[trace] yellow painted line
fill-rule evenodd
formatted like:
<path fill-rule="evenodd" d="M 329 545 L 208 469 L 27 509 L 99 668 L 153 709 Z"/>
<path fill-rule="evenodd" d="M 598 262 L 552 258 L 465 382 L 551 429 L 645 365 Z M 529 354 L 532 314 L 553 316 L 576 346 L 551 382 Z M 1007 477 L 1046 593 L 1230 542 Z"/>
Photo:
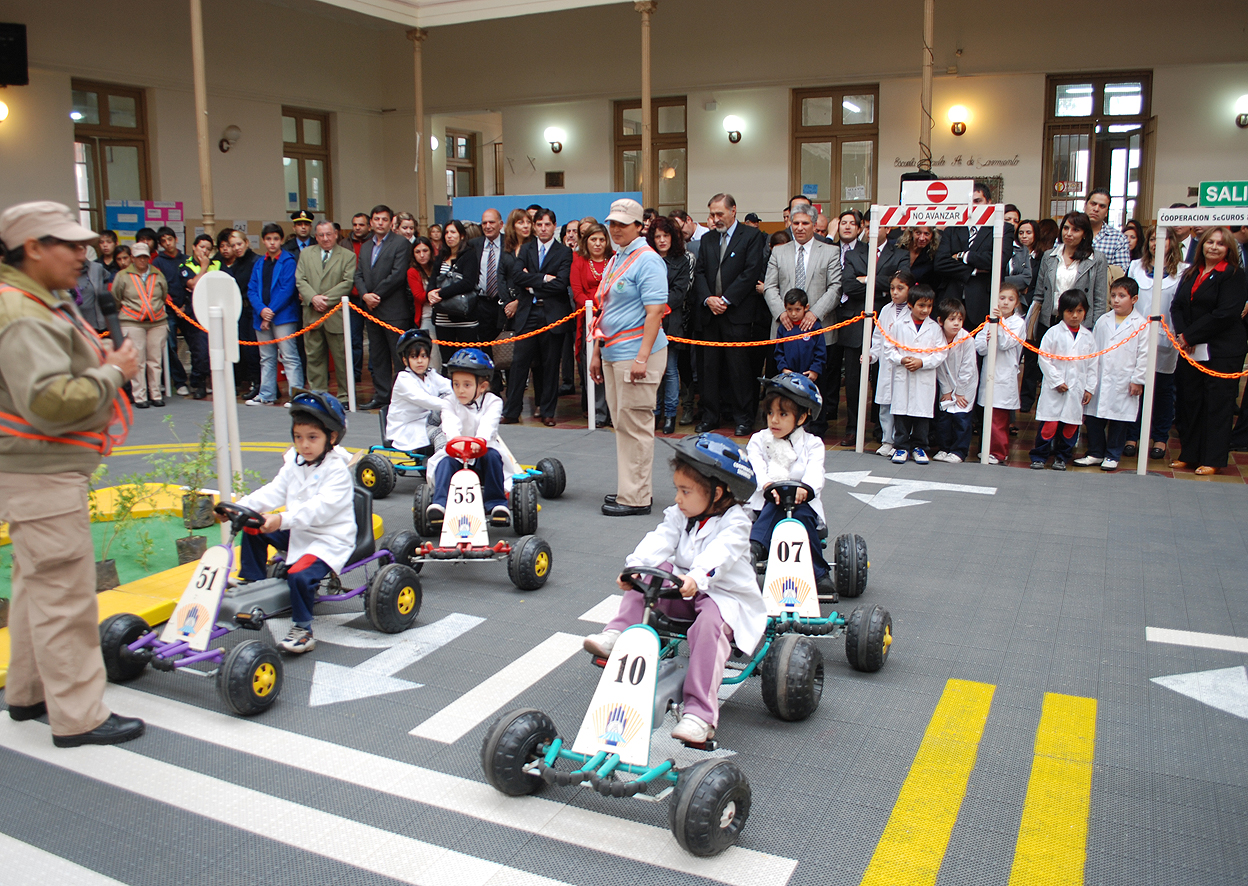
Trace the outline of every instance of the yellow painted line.
<path fill-rule="evenodd" d="M 1095 699 L 1046 692 L 1036 736 L 1034 756 L 1009 883 L 1014 886 L 1043 883 L 1047 886 L 1083 886 L 1086 858 L 1086 843 L 1093 769 L 1097 704 Z"/>
<path fill-rule="evenodd" d="M 951 679 L 947 683 L 929 723 L 912 766 L 861 882 L 865 886 L 918 886 L 935 883 L 973 768 L 995 689 L 991 684 Z"/>
<path fill-rule="evenodd" d="M 111 453 L 116 456 L 139 455 L 157 453 L 174 453 L 193 452 L 198 448 L 198 444 L 178 444 L 141 444 L 125 445 L 114 448 Z M 240 450 L 247 452 L 283 452 L 291 447 L 291 442 L 279 442 L 248 442 L 240 444 Z"/>

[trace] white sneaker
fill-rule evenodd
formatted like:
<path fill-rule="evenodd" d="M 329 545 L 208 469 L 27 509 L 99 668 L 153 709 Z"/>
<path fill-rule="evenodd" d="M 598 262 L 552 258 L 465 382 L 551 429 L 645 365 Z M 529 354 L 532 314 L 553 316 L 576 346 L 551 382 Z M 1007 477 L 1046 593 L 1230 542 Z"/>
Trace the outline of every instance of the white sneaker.
<path fill-rule="evenodd" d="M 186 397 L 190 395 L 189 389 L 186 385 L 182 385 L 176 389 L 176 393 L 180 396 Z"/>
<path fill-rule="evenodd" d="M 884 443 L 876 450 L 876 454 L 885 457 L 890 457 L 896 449 L 890 444 Z"/>
<path fill-rule="evenodd" d="M 491 521 L 502 525 L 509 524 L 511 519 L 511 513 L 509 509 L 506 505 L 496 505 L 491 512 Z"/>
<path fill-rule="evenodd" d="M 714 728 L 696 716 L 689 714 L 684 714 L 670 736 L 685 743 L 698 744 L 704 743 L 713 737 L 715 733 Z"/>
<path fill-rule="evenodd" d="M 445 509 L 440 505 L 433 503 L 427 507 L 427 519 L 431 522 L 439 522 L 443 520 L 445 516 Z"/>
<path fill-rule="evenodd" d="M 908 452 L 903 449 L 895 449 L 890 457 L 893 464 L 904 464 L 907 460 L 908 456 Z"/>
<path fill-rule="evenodd" d="M 923 465 L 929 464 L 930 460 L 923 449 L 917 448 L 912 451 L 912 457 L 916 464 Z"/>
<path fill-rule="evenodd" d="M 1119 462 L 1117 459 L 1107 458 L 1102 461 L 1100 467 L 1102 471 L 1114 471 L 1118 468 Z"/>
<path fill-rule="evenodd" d="M 306 629 L 292 624 L 287 636 L 279 643 L 280 648 L 291 653 L 299 654 L 311 651 L 316 647 L 316 642 L 310 629 Z"/>
<path fill-rule="evenodd" d="M 617 630 L 606 630 L 602 632 L 586 636 L 583 641 L 583 648 L 594 655 L 604 658 L 609 658 L 615 644 L 620 636 L 621 632 Z"/>
<path fill-rule="evenodd" d="M 287 409 L 291 408 L 291 401 L 287 401 L 287 402 L 283 404 L 284 408 L 288 408 Z"/>
<path fill-rule="evenodd" d="M 995 456 L 990 454 L 988 458 L 988 463 L 991 465 L 999 465 L 1003 462 Z"/>
<path fill-rule="evenodd" d="M 264 400 L 258 397 L 256 397 L 245 401 L 245 405 L 250 406 L 262 406 L 273 405 L 275 401 L 270 401 Z"/>
<path fill-rule="evenodd" d="M 1086 455 L 1074 460 L 1073 464 L 1080 466 L 1095 466 L 1103 464 L 1103 459 L 1094 456 Z"/>
<path fill-rule="evenodd" d="M 947 460 L 949 453 L 942 450 L 931 456 L 931 461 L 939 461 L 943 462 Z"/>
<path fill-rule="evenodd" d="M 943 460 L 948 463 L 957 464 L 964 462 L 963 458 L 955 453 L 945 453 L 945 457 Z"/>

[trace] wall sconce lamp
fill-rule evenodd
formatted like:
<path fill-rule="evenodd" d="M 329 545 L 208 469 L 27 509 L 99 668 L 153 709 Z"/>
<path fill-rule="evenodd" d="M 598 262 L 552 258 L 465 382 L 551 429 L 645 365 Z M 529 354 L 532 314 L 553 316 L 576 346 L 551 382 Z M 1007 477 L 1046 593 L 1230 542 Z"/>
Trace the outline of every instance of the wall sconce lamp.
<path fill-rule="evenodd" d="M 739 143 L 741 139 L 744 126 L 743 120 L 735 115 L 727 115 L 723 121 L 723 126 L 728 135 L 730 143 L 735 144 Z"/>
<path fill-rule="evenodd" d="M 1235 120 L 1236 124 L 1239 128 L 1248 129 L 1248 93 L 1239 97 L 1236 103 L 1235 108 L 1236 116 Z M 3 119 L 2 113 L 0 113 L 0 120 Z"/>
<path fill-rule="evenodd" d="M 948 118 L 951 124 L 951 132 L 956 136 L 962 136 L 967 130 L 967 122 L 970 116 L 968 109 L 963 105 L 954 105 L 949 108 L 948 114 Z"/>
<path fill-rule="evenodd" d="M 0 102 L 0 122 L 4 122 L 8 118 L 9 114 L 9 108 L 7 104 L 1 101 Z"/>
<path fill-rule="evenodd" d="M 232 146 L 238 142 L 242 134 L 241 129 L 236 125 L 230 125 L 224 131 L 222 137 L 219 141 L 218 145 L 219 149 L 222 153 L 228 153 Z"/>
<path fill-rule="evenodd" d="M 560 153 L 567 137 L 566 133 L 563 129 L 556 127 L 547 127 L 544 131 L 544 138 L 548 142 L 553 153 Z"/>
<path fill-rule="evenodd" d="M 431 151 L 436 152 L 439 147 L 439 141 L 436 136 L 430 135 L 430 145 Z"/>

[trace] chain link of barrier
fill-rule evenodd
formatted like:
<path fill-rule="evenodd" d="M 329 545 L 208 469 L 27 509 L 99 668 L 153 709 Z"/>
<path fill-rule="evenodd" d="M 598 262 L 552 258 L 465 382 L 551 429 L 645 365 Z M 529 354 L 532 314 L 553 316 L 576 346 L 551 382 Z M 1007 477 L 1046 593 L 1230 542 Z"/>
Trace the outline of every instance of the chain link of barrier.
<path fill-rule="evenodd" d="M 863 313 L 828 327 L 822 327 L 787 337 L 757 341 L 743 342 L 726 342 L 708 341 L 692 339 L 670 335 L 667 336 L 668 340 L 676 343 L 712 347 L 726 347 L 733 348 L 756 347 L 795 341 L 819 335 L 845 327 L 861 321 L 867 316 Z"/>
<path fill-rule="evenodd" d="M 312 324 L 286 336 L 274 339 L 262 341 L 239 340 L 237 344 L 247 346 L 259 346 L 279 343 L 299 337 L 319 327 L 341 309 L 341 301 Z M 202 332 L 207 334 L 208 330 L 193 318 L 187 315 L 171 302 L 166 302 L 166 306 L 183 319 Z"/>
<path fill-rule="evenodd" d="M 1235 373 L 1228 373 L 1218 372 L 1201 365 L 1187 351 L 1183 350 L 1179 343 L 1174 336 L 1164 318 L 1160 318 L 1160 323 L 1168 338 L 1179 353 L 1189 364 L 1204 374 L 1218 378 L 1230 380 L 1237 380 L 1248 376 L 1248 370 Z"/>
<path fill-rule="evenodd" d="M 1085 355 L 1060 355 L 1043 352 L 1036 346 L 1020 338 L 1011 331 L 1005 323 L 998 323 L 999 328 L 1026 348 L 1041 357 L 1053 360 L 1071 362 L 1091 359 L 1099 357 L 1127 344 L 1148 329 L 1148 323 L 1141 325 L 1136 331 L 1126 338 L 1100 351 Z"/>
<path fill-rule="evenodd" d="M 904 345 L 898 342 L 884 331 L 878 320 L 878 316 L 873 313 L 876 323 L 876 328 L 884 338 L 896 349 L 914 353 L 936 353 L 954 348 L 973 338 L 984 328 L 987 322 L 982 323 L 973 330 L 968 332 L 968 338 L 958 339 L 939 347 L 929 348 L 918 348 Z"/>
<path fill-rule="evenodd" d="M 540 328 L 508 338 L 481 342 L 457 342 L 432 339 L 433 343 L 440 346 L 461 347 L 484 347 L 509 344 L 539 335 L 576 318 L 584 313 L 586 307 L 582 306 L 566 316 L 554 322 Z M 394 326 L 381 320 L 353 303 L 349 303 L 351 308 L 366 319 L 390 331 L 401 334 L 407 331 Z"/>

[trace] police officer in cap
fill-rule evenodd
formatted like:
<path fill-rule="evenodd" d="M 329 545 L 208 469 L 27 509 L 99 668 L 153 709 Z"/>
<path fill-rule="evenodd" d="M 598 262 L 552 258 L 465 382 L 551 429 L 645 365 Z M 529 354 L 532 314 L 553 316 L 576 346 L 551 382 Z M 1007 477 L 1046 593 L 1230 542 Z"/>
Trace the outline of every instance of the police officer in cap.
<path fill-rule="evenodd" d="M 312 227 L 314 223 L 314 217 L 306 210 L 301 210 L 290 215 L 290 219 L 293 225 L 294 233 L 290 239 L 282 246 L 284 250 L 294 253 L 297 258 L 302 250 L 316 242 L 312 234 Z"/>

